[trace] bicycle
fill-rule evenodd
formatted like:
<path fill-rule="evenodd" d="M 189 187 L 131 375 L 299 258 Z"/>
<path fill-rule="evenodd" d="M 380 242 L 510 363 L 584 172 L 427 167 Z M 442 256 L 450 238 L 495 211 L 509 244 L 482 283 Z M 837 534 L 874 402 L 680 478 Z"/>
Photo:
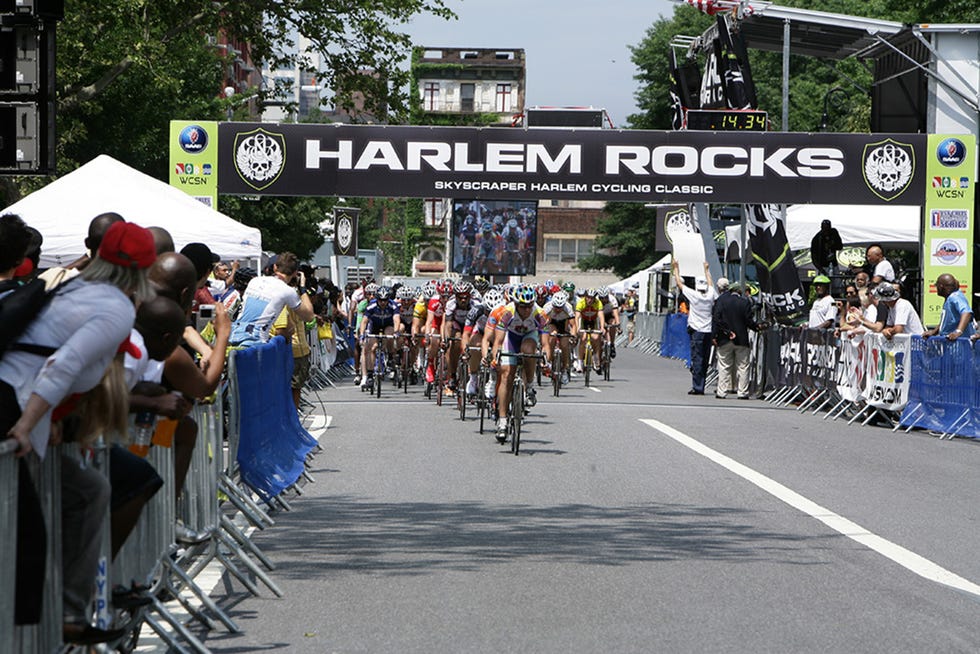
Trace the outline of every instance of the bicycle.
<path fill-rule="evenodd" d="M 374 358 L 373 375 L 374 375 L 372 392 L 377 398 L 381 398 L 381 389 L 384 378 L 387 373 L 387 352 L 385 346 L 375 347 Z M 367 337 L 379 341 L 396 339 L 396 335 L 376 334 L 368 334 Z"/>
<path fill-rule="evenodd" d="M 563 370 L 562 350 L 560 346 L 559 337 L 555 337 L 555 346 L 553 347 L 551 368 L 552 370 L 552 379 L 553 393 L 554 397 L 558 397 L 560 393 Z"/>
<path fill-rule="evenodd" d="M 470 346 L 465 353 L 461 353 L 457 367 L 456 375 L 457 397 L 457 407 L 459 411 L 461 421 L 465 421 L 466 411 L 466 406 L 468 402 L 466 387 L 468 383 L 470 373 L 469 366 L 469 359 L 473 354 L 474 350 L 478 353 L 482 351 L 480 347 L 474 346 Z M 478 388 L 476 397 L 480 397 L 481 393 L 480 387 Z"/>
<path fill-rule="evenodd" d="M 584 379 L 584 386 L 590 387 L 590 375 L 593 365 L 595 354 L 592 343 L 592 339 L 588 336 L 595 334 L 603 334 L 601 330 L 584 330 L 579 330 L 579 334 L 585 335 L 584 353 L 582 358 L 582 362 Z"/>
<path fill-rule="evenodd" d="M 478 375 L 477 406 L 479 413 L 480 426 L 479 431 L 480 435 L 484 433 L 485 418 L 489 415 L 494 418 L 492 414 L 493 404 L 496 400 L 495 393 L 492 399 L 486 397 L 486 387 L 491 382 L 492 376 L 492 369 L 486 359 L 481 361 Z"/>
<path fill-rule="evenodd" d="M 436 402 L 438 406 L 442 406 L 443 397 L 445 393 L 447 372 L 446 365 L 447 352 L 453 341 L 460 341 L 460 337 L 443 337 L 441 346 L 439 352 L 439 360 L 436 369 L 436 377 L 435 381 L 437 396 Z"/>
<path fill-rule="evenodd" d="M 520 447 L 521 427 L 525 410 L 524 406 L 525 400 L 526 385 L 522 369 L 524 359 L 535 359 L 539 361 L 543 359 L 543 355 L 539 354 L 510 353 L 506 356 L 517 358 L 517 363 L 511 390 L 510 414 L 508 421 L 508 435 L 511 440 L 511 452 L 518 456 Z"/>

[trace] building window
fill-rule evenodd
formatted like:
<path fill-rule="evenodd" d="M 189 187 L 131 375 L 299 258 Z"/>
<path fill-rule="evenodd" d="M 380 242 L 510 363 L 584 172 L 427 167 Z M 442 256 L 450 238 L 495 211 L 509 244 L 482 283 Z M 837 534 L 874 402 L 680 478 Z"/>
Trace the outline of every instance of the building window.
<path fill-rule="evenodd" d="M 575 263 L 582 259 L 592 255 L 594 251 L 594 239 L 570 238 L 544 238 L 544 245 L 543 262 Z"/>
<path fill-rule="evenodd" d="M 425 110 L 430 111 L 435 111 L 439 109 L 439 84 L 436 82 L 426 82 L 424 85 L 423 105 Z"/>
<path fill-rule="evenodd" d="M 442 200 L 438 199 L 424 199 L 424 211 L 425 225 L 428 227 L 441 227 L 443 224 L 443 213 Z"/>
<path fill-rule="evenodd" d="M 429 247 L 420 252 L 418 259 L 424 262 L 440 262 L 444 260 L 444 256 L 443 251 L 435 247 Z"/>
<path fill-rule="evenodd" d="M 512 111 L 512 84 L 497 84 L 496 91 L 496 101 L 495 110 L 498 112 L 507 112 Z"/>
<path fill-rule="evenodd" d="M 460 108 L 461 112 L 474 112 L 475 84 L 468 83 L 460 84 Z"/>

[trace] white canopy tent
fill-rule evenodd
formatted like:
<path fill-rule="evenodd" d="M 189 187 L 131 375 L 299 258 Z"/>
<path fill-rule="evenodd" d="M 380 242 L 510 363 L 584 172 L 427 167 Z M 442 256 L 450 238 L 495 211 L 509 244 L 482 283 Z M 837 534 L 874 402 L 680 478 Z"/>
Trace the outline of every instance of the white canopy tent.
<path fill-rule="evenodd" d="M 102 155 L 5 209 L 1 213 L 16 213 L 29 225 L 40 231 L 44 239 L 41 256 L 41 268 L 67 264 L 85 253 L 84 242 L 90 221 L 101 213 L 116 212 L 127 220 L 146 227 L 158 226 L 170 231 L 178 251 L 189 242 L 202 242 L 223 259 L 247 259 L 258 260 L 261 256 L 261 235 L 258 229 L 246 226 L 196 200 L 178 189 L 140 172 L 106 155 Z"/>
<path fill-rule="evenodd" d="M 878 243 L 885 247 L 905 247 L 920 242 L 920 206 L 860 205 L 826 205 L 800 204 L 790 206 L 787 210 L 786 229 L 788 241 L 792 250 L 797 251 L 809 248 L 813 237 L 820 229 L 822 220 L 829 219 L 840 234 L 843 244 L 850 245 Z M 726 227 L 726 252 L 740 250 L 741 226 L 734 225 Z"/>

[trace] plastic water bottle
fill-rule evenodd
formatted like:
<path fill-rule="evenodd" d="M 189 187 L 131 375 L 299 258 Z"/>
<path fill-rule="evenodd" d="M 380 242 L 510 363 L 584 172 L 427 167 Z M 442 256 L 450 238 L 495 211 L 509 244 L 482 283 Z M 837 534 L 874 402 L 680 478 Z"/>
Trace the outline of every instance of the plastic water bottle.
<path fill-rule="evenodd" d="M 149 451 L 155 427 L 156 415 L 150 411 L 142 410 L 136 413 L 134 431 L 129 449 L 132 453 L 145 458 Z"/>

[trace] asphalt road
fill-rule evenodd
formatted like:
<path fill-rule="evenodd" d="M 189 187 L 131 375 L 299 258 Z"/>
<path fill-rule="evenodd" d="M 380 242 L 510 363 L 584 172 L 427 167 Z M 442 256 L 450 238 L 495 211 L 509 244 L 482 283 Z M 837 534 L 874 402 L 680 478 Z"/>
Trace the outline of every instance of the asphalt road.
<path fill-rule="evenodd" d="M 275 651 L 306 652 L 980 652 L 980 562 L 973 552 L 977 539 L 980 450 L 973 441 L 942 442 L 925 434 L 847 425 L 753 401 L 688 396 L 689 374 L 678 362 L 624 350 L 615 362 L 613 380 L 590 391 L 577 382 L 556 400 L 541 388 L 539 404 L 528 419 L 519 458 L 446 406 L 439 409 L 415 388 L 407 397 L 388 388 L 380 401 L 349 386 L 320 394 L 334 425 L 323 436 L 312 483 L 272 528 L 253 537 L 278 567 L 273 574 L 286 596 L 253 598 L 233 581 L 215 590 L 245 634 L 210 633 L 205 643 L 215 652 Z"/>

